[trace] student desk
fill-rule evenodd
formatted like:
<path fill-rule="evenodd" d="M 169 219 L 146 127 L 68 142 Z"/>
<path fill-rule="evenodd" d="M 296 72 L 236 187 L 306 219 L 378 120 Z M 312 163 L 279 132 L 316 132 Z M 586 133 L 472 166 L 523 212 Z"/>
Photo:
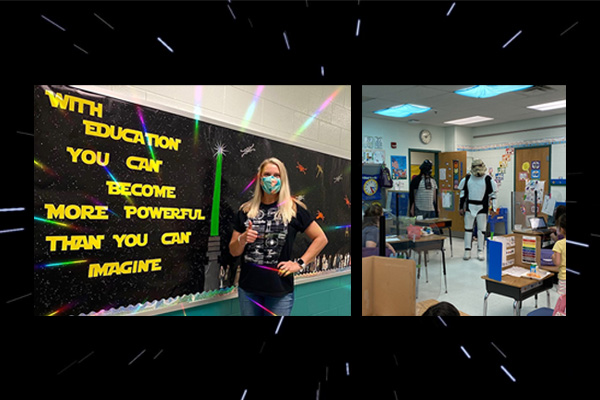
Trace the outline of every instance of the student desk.
<path fill-rule="evenodd" d="M 415 224 L 421 226 L 428 226 L 432 228 L 439 228 L 442 234 L 444 228 L 448 228 L 449 232 L 449 236 L 451 249 L 451 257 L 453 257 L 452 233 L 451 228 L 452 224 L 452 220 L 448 218 L 429 218 L 431 219 L 416 220 Z"/>
<path fill-rule="evenodd" d="M 437 235 L 428 235 L 414 241 L 411 239 L 404 237 L 399 237 L 395 236 L 386 238 L 386 242 L 391 244 L 397 251 L 407 250 L 409 249 L 418 252 L 419 256 L 419 265 L 421 262 L 421 256 L 422 252 L 437 250 L 441 250 L 442 256 L 443 270 L 445 285 L 445 293 L 447 293 L 446 267 L 445 262 L 445 253 L 444 246 L 445 236 Z M 420 270 L 419 268 L 417 279 L 420 279 Z M 427 267 L 426 269 L 426 281 L 428 281 Z M 425 256 L 425 266 L 427 266 L 427 259 Z M 418 284 L 417 286 L 417 298 L 418 296 Z"/>
<path fill-rule="evenodd" d="M 513 313 L 516 317 L 520 315 L 520 310 L 522 305 L 522 301 L 532 296 L 535 296 L 537 309 L 537 294 L 546 291 L 547 293 L 548 307 L 550 307 L 550 295 L 548 290 L 552 288 L 552 281 L 550 278 L 555 274 L 552 273 L 541 280 L 525 278 L 519 278 L 507 275 L 502 276 L 502 281 L 493 280 L 486 275 L 480 277 L 485 280 L 486 286 L 486 293 L 484 297 L 484 306 L 483 315 L 486 316 L 487 312 L 487 300 L 490 294 L 493 293 L 513 298 L 514 299 L 513 308 Z"/>

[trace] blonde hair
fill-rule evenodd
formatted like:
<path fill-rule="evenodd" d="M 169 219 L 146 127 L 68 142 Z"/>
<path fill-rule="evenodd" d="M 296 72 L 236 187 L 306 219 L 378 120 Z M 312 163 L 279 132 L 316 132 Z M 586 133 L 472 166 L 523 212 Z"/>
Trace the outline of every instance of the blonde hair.
<path fill-rule="evenodd" d="M 296 214 L 296 203 L 307 209 L 305 205 L 294 197 L 291 196 L 288 178 L 287 171 L 283 162 L 276 158 L 272 157 L 263 161 L 258 168 L 253 198 L 240 206 L 240 210 L 242 210 L 247 214 L 248 218 L 255 218 L 258 213 L 262 199 L 263 191 L 261 184 L 261 178 L 265 167 L 269 164 L 273 164 L 279 168 L 281 185 L 277 206 L 278 210 L 276 214 L 276 218 L 281 218 L 288 225 L 292 219 Z"/>

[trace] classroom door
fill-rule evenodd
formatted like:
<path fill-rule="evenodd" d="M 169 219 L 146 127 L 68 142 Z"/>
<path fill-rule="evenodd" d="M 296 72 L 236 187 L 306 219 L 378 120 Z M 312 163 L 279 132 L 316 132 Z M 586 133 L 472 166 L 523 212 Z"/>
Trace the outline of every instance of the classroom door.
<path fill-rule="evenodd" d="M 467 155 L 466 151 L 459 151 L 457 152 L 443 152 L 439 154 L 439 162 L 438 167 L 439 177 L 439 186 L 438 201 L 440 213 L 440 218 L 450 218 L 452 221 L 452 228 L 453 232 L 464 232 L 464 219 L 459 215 L 460 195 L 460 190 L 458 190 L 458 186 L 461 180 L 465 177 L 467 169 L 466 161 Z"/>
<path fill-rule="evenodd" d="M 545 195 L 549 193 L 550 177 L 550 146 L 516 149 L 515 154 L 515 193 L 521 193 L 522 198 L 515 198 L 518 202 L 526 195 L 526 185 L 527 181 L 537 181 L 544 182 L 544 190 L 543 195 L 538 197 L 538 213 L 541 209 L 541 206 Z M 517 211 L 515 217 L 515 224 L 521 224 L 525 222 L 516 219 L 520 214 L 527 215 L 533 215 L 535 210 L 531 210 L 533 204 L 525 206 L 525 213 Z"/>

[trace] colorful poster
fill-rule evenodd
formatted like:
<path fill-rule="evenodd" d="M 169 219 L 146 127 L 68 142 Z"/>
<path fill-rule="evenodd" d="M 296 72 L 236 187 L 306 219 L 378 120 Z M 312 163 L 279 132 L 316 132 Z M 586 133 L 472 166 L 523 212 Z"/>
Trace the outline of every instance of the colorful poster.
<path fill-rule="evenodd" d="M 459 187 L 459 161 L 457 160 L 453 160 L 453 187 L 456 191 Z"/>
<path fill-rule="evenodd" d="M 407 179 L 407 156 L 391 156 L 391 164 L 392 168 L 391 172 L 393 180 L 398 179 Z"/>

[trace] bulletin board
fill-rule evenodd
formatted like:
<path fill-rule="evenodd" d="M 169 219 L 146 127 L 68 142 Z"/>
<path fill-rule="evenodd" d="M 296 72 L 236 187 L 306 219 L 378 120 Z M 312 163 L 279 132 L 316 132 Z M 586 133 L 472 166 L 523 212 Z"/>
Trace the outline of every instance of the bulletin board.
<path fill-rule="evenodd" d="M 251 198 L 258 166 L 265 158 L 276 157 L 286 164 L 292 194 L 303 201 L 330 241 L 310 270 L 343 267 L 350 260 L 351 196 L 350 184 L 351 163 L 347 160 L 135 104 L 65 86 L 34 86 L 34 315 L 73 315 L 138 304 L 192 293 L 217 291 L 231 286 L 239 260 L 229 254 L 228 246 L 232 233 L 232 221 L 241 204 Z M 303 233 L 296 237 L 292 257 L 300 257 L 311 242 Z"/>
<path fill-rule="evenodd" d="M 524 229 L 529 227 L 528 218 L 541 213 L 545 196 L 548 194 L 550 185 L 550 145 L 541 147 L 519 148 L 515 149 L 515 170 L 513 224 L 514 227 Z M 537 194 L 537 204 L 533 203 L 535 199 L 534 190 Z"/>

